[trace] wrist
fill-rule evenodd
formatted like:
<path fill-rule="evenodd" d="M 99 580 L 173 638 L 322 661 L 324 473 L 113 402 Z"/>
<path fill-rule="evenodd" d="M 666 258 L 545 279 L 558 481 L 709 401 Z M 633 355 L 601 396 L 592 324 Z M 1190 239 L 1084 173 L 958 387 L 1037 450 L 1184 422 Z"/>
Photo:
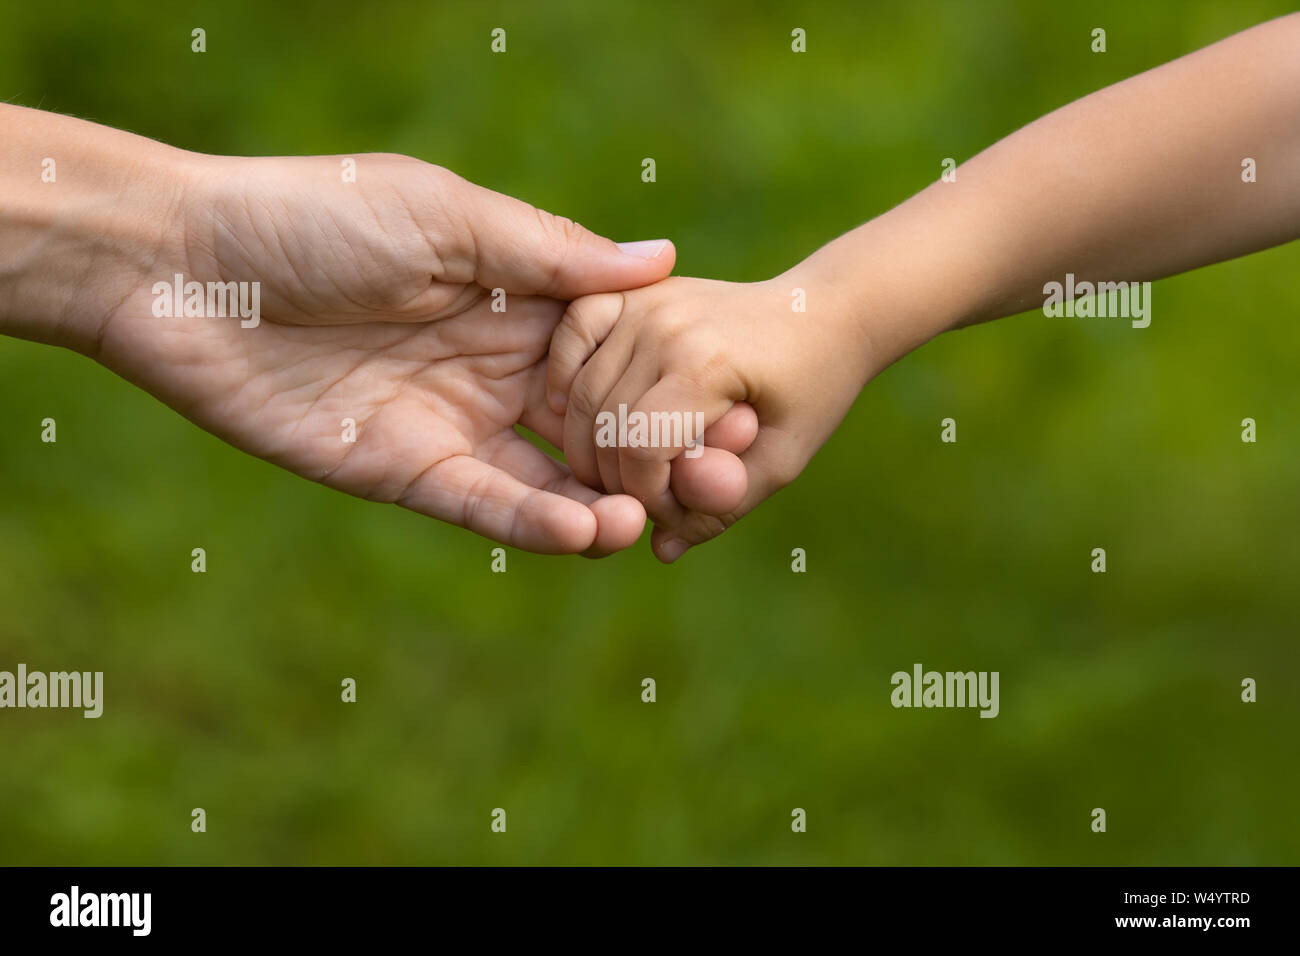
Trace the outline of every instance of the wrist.
<path fill-rule="evenodd" d="M 7 140 L 0 148 L 0 285 L 0 332 L 94 354 L 108 320 L 145 280 L 183 255 L 186 188 L 202 158 L 143 138 L 62 116 L 8 106 L 0 118 L 0 130 Z"/>
<path fill-rule="evenodd" d="M 847 379 L 859 391 L 892 360 L 883 358 L 882 346 L 872 319 L 876 311 L 866 295 L 870 290 L 858 288 L 859 283 L 846 280 L 847 272 L 843 272 L 832 262 L 813 255 L 771 281 L 795 302 L 799 302 L 805 314 L 792 317 L 820 342 L 820 348 L 845 368 Z"/>
<path fill-rule="evenodd" d="M 870 352 L 866 365 L 867 380 L 942 332 L 967 324 L 977 315 L 979 285 L 973 284 L 969 273 L 976 272 L 965 251 L 969 232 L 965 213 L 933 185 L 906 202 L 821 248 L 786 274 L 832 300 L 856 340 Z"/>

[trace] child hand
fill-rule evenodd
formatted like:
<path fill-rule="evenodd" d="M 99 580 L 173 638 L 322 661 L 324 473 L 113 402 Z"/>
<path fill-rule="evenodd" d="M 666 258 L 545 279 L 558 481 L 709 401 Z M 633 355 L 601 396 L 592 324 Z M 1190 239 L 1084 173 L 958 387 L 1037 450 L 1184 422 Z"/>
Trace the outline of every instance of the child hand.
<path fill-rule="evenodd" d="M 808 292 L 808 312 L 794 311 L 796 281 L 789 275 L 763 283 L 743 284 L 674 277 L 632 292 L 591 295 L 572 302 L 553 335 L 548 362 L 548 402 L 564 415 L 564 453 L 575 475 L 586 484 L 639 498 L 657 525 L 651 544 L 659 559 L 670 563 L 692 545 L 711 539 L 797 476 L 843 418 L 868 376 L 869 357 L 863 332 L 825 289 Z M 740 401 L 753 405 L 758 417 L 758 437 L 741 457 L 748 479 L 734 506 L 714 513 L 686 507 L 671 493 L 670 480 L 698 450 L 690 446 Z"/>

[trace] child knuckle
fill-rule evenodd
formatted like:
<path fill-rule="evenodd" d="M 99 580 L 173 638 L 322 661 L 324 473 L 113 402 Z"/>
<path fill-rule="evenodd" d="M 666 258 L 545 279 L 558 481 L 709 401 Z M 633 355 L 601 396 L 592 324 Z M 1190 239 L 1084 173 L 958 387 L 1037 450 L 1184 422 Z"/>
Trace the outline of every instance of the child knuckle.
<path fill-rule="evenodd" d="M 588 380 L 581 376 L 573 383 L 568 400 L 569 412 L 582 418 L 594 420 L 599 410 L 599 403 Z"/>

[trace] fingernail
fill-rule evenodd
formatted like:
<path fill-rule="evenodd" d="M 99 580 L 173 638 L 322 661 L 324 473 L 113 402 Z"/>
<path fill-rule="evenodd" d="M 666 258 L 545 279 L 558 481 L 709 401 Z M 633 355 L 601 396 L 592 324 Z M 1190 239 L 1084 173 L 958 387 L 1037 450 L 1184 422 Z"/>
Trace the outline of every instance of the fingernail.
<path fill-rule="evenodd" d="M 639 258 L 650 259 L 656 258 L 668 245 L 668 240 L 664 239 L 647 240 L 617 243 L 619 249 L 625 254 Z"/>
<path fill-rule="evenodd" d="M 555 413 L 560 414 L 564 414 L 567 404 L 567 396 L 562 392 L 555 390 L 548 390 L 548 401 L 550 406 Z"/>
<path fill-rule="evenodd" d="M 668 540 L 661 546 L 660 551 L 661 559 L 668 563 L 674 563 L 688 548 L 688 543 L 680 539 L 673 538 Z"/>

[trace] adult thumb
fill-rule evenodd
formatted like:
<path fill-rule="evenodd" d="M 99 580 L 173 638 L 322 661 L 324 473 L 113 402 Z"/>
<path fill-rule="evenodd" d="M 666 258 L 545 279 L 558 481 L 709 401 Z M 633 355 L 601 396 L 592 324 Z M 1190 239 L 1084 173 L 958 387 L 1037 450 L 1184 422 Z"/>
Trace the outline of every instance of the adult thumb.
<path fill-rule="evenodd" d="M 474 186 L 462 219 L 473 240 L 475 282 L 486 288 L 502 288 L 513 294 L 542 295 L 565 300 L 589 294 L 638 288 L 669 276 L 675 263 L 675 248 L 667 238 L 619 243 L 593 233 L 572 220 L 546 212 L 512 197 Z"/>

